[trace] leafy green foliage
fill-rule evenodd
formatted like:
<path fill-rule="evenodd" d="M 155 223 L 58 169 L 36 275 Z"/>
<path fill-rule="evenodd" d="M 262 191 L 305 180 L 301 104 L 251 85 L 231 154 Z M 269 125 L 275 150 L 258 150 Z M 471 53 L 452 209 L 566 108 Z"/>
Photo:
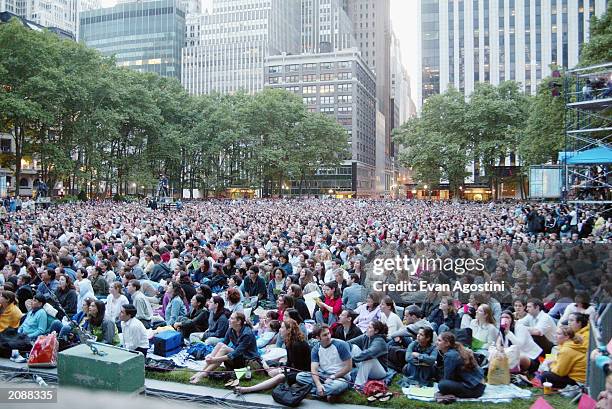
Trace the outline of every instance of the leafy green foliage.
<path fill-rule="evenodd" d="M 590 33 L 589 42 L 584 45 L 581 51 L 580 62 L 580 66 L 587 66 L 610 62 L 612 61 L 612 2 L 608 2 L 607 8 L 607 12 L 599 18 L 593 17 L 590 23 Z"/>
<path fill-rule="evenodd" d="M 307 112 L 299 97 L 282 90 L 266 90 L 256 95 L 248 94 L 189 96 L 178 81 L 116 67 L 114 61 L 80 44 L 62 40 L 52 34 L 29 30 L 15 22 L 0 25 L 0 131 L 12 133 L 17 148 L 14 155 L 5 154 L 1 160 L 12 164 L 18 181 L 22 157 L 34 157 L 40 160 L 43 178 L 52 186 L 58 181 L 63 181 L 68 194 L 86 193 L 89 197 L 112 194 L 125 195 L 130 187 L 142 192 L 155 190 L 158 173 L 164 172 L 169 176 L 171 187 L 179 192 L 185 189 L 202 189 L 206 192 L 220 192 L 231 186 L 258 188 L 273 181 L 302 180 L 323 167 L 337 166 L 346 154 L 347 136 L 343 128 L 332 119 Z"/>

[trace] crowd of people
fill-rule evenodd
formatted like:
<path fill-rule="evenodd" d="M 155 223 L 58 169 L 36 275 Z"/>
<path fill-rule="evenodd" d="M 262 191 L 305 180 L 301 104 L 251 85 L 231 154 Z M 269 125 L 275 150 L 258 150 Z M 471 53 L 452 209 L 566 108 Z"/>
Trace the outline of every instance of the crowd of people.
<path fill-rule="evenodd" d="M 80 342 L 83 332 L 103 342 L 146 353 L 149 349 L 148 329 L 170 325 L 191 343 L 202 342 L 213 349 L 205 358 L 205 368 L 190 379 L 195 384 L 222 366 L 229 369 L 260 365 L 270 378 L 254 387 L 236 387 L 237 394 L 265 390 L 285 381 L 312 386 L 312 393 L 331 402 L 349 388 L 363 389 L 370 380 L 388 381 L 398 372 L 404 385 L 437 386 L 440 394 L 464 398 L 479 397 L 485 391 L 487 365 L 498 350 L 504 349 L 512 373 L 527 375 L 561 388 L 585 382 L 590 325 L 604 313 L 612 294 L 612 262 L 609 244 L 612 237 L 612 216 L 606 208 L 577 208 L 560 204 L 498 203 L 308 199 L 300 200 L 203 201 L 186 203 L 179 211 L 153 210 L 140 203 L 87 202 L 40 210 L 34 219 L 27 208 L 12 212 L 0 231 L 0 332 L 13 328 L 33 341 L 40 335 L 55 331 L 64 346 Z M 374 260 L 399 256 L 442 260 L 479 259 L 483 268 L 468 274 L 433 263 L 412 271 L 388 269 L 381 274 L 372 274 Z M 439 285 L 435 291 L 375 291 L 380 283 L 423 282 Z M 271 347 L 286 349 L 286 372 L 260 357 Z M 499 291 L 457 291 L 456 282 L 468 288 L 486 283 L 498 284 Z M 257 305 L 262 316 L 253 314 Z"/>

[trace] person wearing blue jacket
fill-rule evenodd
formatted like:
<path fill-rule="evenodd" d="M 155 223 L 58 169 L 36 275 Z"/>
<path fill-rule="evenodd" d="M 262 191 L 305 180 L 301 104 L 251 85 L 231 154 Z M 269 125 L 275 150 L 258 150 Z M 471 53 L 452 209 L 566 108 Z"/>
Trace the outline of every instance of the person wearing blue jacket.
<path fill-rule="evenodd" d="M 46 334 L 48 326 L 48 316 L 43 307 L 46 302 L 44 295 L 35 295 L 32 301 L 32 309 L 27 314 L 22 324 L 18 329 L 18 333 L 27 335 L 32 341 L 36 340 L 38 336 Z"/>
<path fill-rule="evenodd" d="M 223 364 L 227 370 L 231 370 L 246 367 L 248 362 L 254 360 L 259 360 L 259 354 L 256 343 L 256 339 L 250 326 L 247 322 L 245 315 L 241 312 L 235 312 L 230 317 L 230 326 L 222 342 L 218 343 L 210 354 L 205 359 L 205 366 L 203 371 L 197 373 L 190 378 L 190 383 L 198 383 L 200 379 L 208 377 L 208 374 Z"/>
<path fill-rule="evenodd" d="M 409 383 L 425 386 L 432 386 L 435 374 L 435 364 L 438 355 L 438 351 L 433 341 L 433 330 L 427 326 L 419 329 L 416 339 L 407 348 L 405 357 L 406 363 L 402 371 L 407 378 Z"/>
<path fill-rule="evenodd" d="M 209 314 L 209 325 L 207 330 L 202 334 L 202 339 L 206 345 L 215 345 L 221 341 L 224 338 L 229 326 L 228 318 L 226 314 L 225 303 L 222 297 L 218 296 L 214 296 L 210 300 L 208 305 L 210 313 Z"/>
<path fill-rule="evenodd" d="M 365 334 L 349 340 L 348 342 L 352 349 L 351 353 L 352 359 L 356 366 L 352 373 L 355 377 L 355 385 L 361 388 L 366 384 L 368 380 L 378 380 L 386 378 L 388 363 L 387 358 L 388 352 L 388 348 L 386 340 L 388 329 L 387 325 L 377 320 L 374 320 L 368 324 Z"/>
<path fill-rule="evenodd" d="M 455 335 L 450 332 L 444 332 L 437 337 L 437 348 L 444 356 L 444 368 L 442 378 L 438 385 L 440 395 L 452 395 L 458 398 L 477 398 L 482 396 L 485 389 L 485 385 L 483 373 L 476 360 L 473 353 L 461 344 L 456 342 Z"/>

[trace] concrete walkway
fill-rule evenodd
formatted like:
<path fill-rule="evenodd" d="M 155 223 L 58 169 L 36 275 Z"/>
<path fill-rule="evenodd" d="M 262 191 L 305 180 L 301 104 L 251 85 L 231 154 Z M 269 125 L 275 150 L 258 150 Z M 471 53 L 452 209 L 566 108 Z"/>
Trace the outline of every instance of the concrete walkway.
<path fill-rule="evenodd" d="M 262 394 L 256 393 L 239 396 L 234 395 L 230 390 L 209 387 L 207 386 L 186 384 L 148 379 L 145 379 L 145 386 L 147 391 L 161 392 L 170 395 L 169 397 L 174 394 L 188 395 L 192 397 L 210 398 L 219 399 L 231 404 L 232 403 L 245 406 L 245 402 L 248 406 L 264 408 L 278 408 L 280 405 L 273 400 L 271 394 Z M 6 359 L 0 359 L 0 370 L 7 371 L 26 371 L 32 373 L 43 373 L 57 375 L 57 369 L 29 368 L 24 364 L 18 364 Z M 309 409 L 318 409 L 329 404 L 321 401 L 306 399 L 301 403 L 300 408 Z M 363 409 L 363 406 L 358 405 L 340 404 L 334 404 L 330 406 L 340 409 Z"/>

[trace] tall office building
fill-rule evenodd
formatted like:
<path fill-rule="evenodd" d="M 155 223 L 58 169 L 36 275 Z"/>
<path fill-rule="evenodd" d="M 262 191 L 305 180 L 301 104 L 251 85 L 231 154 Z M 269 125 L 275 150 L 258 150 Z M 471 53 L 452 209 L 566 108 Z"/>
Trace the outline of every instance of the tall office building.
<path fill-rule="evenodd" d="M 307 53 L 332 52 L 356 46 L 353 36 L 353 28 L 344 6 L 346 0 L 301 0 L 301 6 L 302 52 Z"/>
<path fill-rule="evenodd" d="M 327 193 L 331 190 L 335 196 L 375 196 L 375 176 L 377 148 L 376 128 L 377 124 L 376 95 L 375 77 L 362 58 L 358 49 L 354 48 L 330 53 L 270 56 L 265 61 L 265 87 L 284 89 L 301 97 L 308 111 L 324 113 L 332 117 L 346 129 L 350 148 L 350 157 L 345 160 L 342 165 L 334 169 L 321 169 L 315 177 L 306 181 L 305 193 L 318 195 Z M 299 190 L 299 181 L 293 181 L 292 186 L 292 193 L 297 194 Z"/>
<path fill-rule="evenodd" d="M 47 27 L 54 27 L 69 32 L 76 38 L 77 34 L 77 0 L 0 0 L 0 12 L 7 11 L 17 15 L 42 26 Z"/>
<path fill-rule="evenodd" d="M 526 92 L 535 93 L 539 82 L 551 73 L 549 66 L 553 64 L 568 68 L 574 67 L 578 62 L 581 45 L 588 40 L 590 19 L 593 15 L 600 16 L 605 12 L 607 0 L 418 0 L 420 63 L 417 97 L 419 108 L 428 96 L 446 91 L 451 85 L 468 95 L 473 92 L 475 83 L 486 82 L 497 84 L 506 80 L 515 80 L 521 83 Z"/>
<path fill-rule="evenodd" d="M 300 0 L 212 0 L 212 11 L 199 15 L 190 16 L 187 25 L 187 34 L 182 55 L 182 84 L 190 94 L 205 94 L 213 92 L 230 93 L 240 90 L 252 93 L 262 90 L 264 85 L 264 59 L 269 56 L 283 54 L 297 54 L 301 51 L 300 32 Z"/>
<path fill-rule="evenodd" d="M 378 118 L 378 135 L 384 139 L 376 145 L 385 150 L 377 155 L 377 189 L 380 193 L 389 192 L 394 182 L 393 177 L 395 165 L 393 158 L 395 154 L 393 145 L 391 141 L 392 121 L 390 107 L 390 102 L 391 83 L 390 79 L 391 67 L 391 37 L 390 0 L 344 0 L 344 6 L 353 25 L 353 33 L 355 37 L 356 44 L 359 48 L 365 61 L 376 76 L 376 84 L 377 108 L 382 114 L 382 118 Z"/>
<path fill-rule="evenodd" d="M 124 66 L 137 71 L 146 72 L 154 72 L 162 76 L 181 78 L 181 49 L 185 40 L 185 14 L 178 0 L 154 0 L 146 1 L 122 2 L 113 7 L 87 11 L 80 14 L 80 41 L 84 42 L 87 46 L 98 50 L 106 56 L 115 56 L 118 66 Z"/>

